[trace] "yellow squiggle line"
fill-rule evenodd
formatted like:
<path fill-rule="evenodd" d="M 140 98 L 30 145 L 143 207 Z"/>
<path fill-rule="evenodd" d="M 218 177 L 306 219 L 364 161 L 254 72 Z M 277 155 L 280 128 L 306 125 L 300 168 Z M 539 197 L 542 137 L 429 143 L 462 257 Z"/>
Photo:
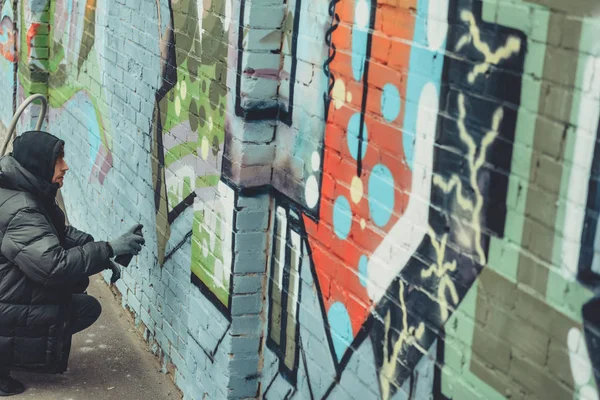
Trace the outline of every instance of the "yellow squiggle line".
<path fill-rule="evenodd" d="M 494 114 L 492 122 L 492 129 L 485 134 L 481 142 L 479 154 L 473 138 L 469 134 L 465 125 L 466 112 L 463 94 L 459 94 L 459 117 L 457 122 L 460 140 L 468 147 L 467 156 L 470 169 L 470 183 L 475 194 L 475 203 L 462 194 L 462 183 L 456 174 L 447 181 L 437 175 L 432 182 L 447 194 L 454 191 L 458 203 L 464 210 L 472 212 L 471 222 L 473 227 L 477 251 L 481 265 L 485 265 L 486 261 L 485 253 L 481 244 L 481 235 L 480 214 L 483 207 L 483 198 L 477 183 L 477 175 L 484 162 L 487 150 L 498 134 L 498 129 L 503 117 L 503 108 L 498 108 Z M 383 347 L 383 360 L 379 375 L 382 397 L 385 400 L 390 398 L 390 383 L 396 371 L 397 359 L 405 343 L 416 345 L 415 338 L 419 341 L 424 332 L 424 323 L 420 324 L 418 328 L 408 327 L 407 312 L 404 295 L 404 282 L 400 281 L 399 297 L 402 315 L 402 329 L 393 347 L 391 357 L 388 348 L 389 333 L 391 328 L 391 319 L 389 310 L 384 319 L 385 329 Z M 455 271 L 457 267 L 456 259 L 451 262 L 444 261 L 448 235 L 446 232 L 438 242 L 434 229 L 430 225 L 427 231 L 436 255 L 436 262 L 420 272 L 423 278 L 429 278 L 434 275 L 440 279 L 437 296 L 440 307 L 440 316 L 442 321 L 446 321 L 449 317 L 450 301 L 455 305 L 459 303 L 459 297 L 454 283 L 447 274 L 448 271 Z M 451 300 L 446 297 L 447 292 Z"/>
<path fill-rule="evenodd" d="M 461 208 L 471 212 L 471 225 L 474 231 L 475 249 L 481 265 L 486 265 L 486 257 L 481 241 L 481 229 L 480 216 L 483 205 L 483 198 L 477 182 L 477 175 L 483 165 L 488 148 L 498 135 L 498 130 L 503 117 L 503 110 L 500 106 L 495 112 L 492 119 L 492 129 L 485 134 L 477 154 L 477 145 L 469 133 L 465 124 L 466 112 L 464 95 L 460 93 L 458 98 L 459 116 L 457 123 L 459 130 L 459 138 L 467 147 L 467 158 L 470 172 L 469 183 L 474 192 L 474 201 L 464 196 L 462 183 L 458 175 L 452 175 L 447 181 L 437 175 L 432 182 L 445 193 L 448 194 L 454 191 L 457 202 Z M 423 278 L 428 278 L 435 274 L 440 280 L 438 287 L 438 300 L 440 307 L 440 313 L 442 321 L 446 321 L 449 316 L 448 308 L 450 304 L 446 295 L 448 291 L 453 306 L 457 304 L 459 300 L 455 285 L 447 275 L 447 271 L 455 271 L 457 267 L 456 260 L 450 262 L 444 261 L 448 235 L 444 234 L 439 242 L 433 229 L 429 226 L 428 233 L 433 247 L 436 253 L 436 262 L 420 273 Z"/>
<path fill-rule="evenodd" d="M 440 280 L 438 288 L 438 300 L 440 304 L 440 315 L 442 321 L 446 321 L 449 317 L 448 307 L 450 306 L 445 295 L 447 289 L 451 295 L 452 305 L 457 305 L 459 301 L 458 294 L 455 286 L 451 279 L 448 275 L 444 275 Z"/>
<path fill-rule="evenodd" d="M 399 294 L 401 313 L 402 311 L 402 330 L 399 334 L 398 338 L 394 344 L 391 357 L 389 357 L 388 345 L 389 333 L 391 330 L 391 320 L 389 309 L 384 319 L 385 325 L 383 347 L 383 360 L 379 375 L 382 397 L 383 400 L 388 400 L 391 392 L 390 387 L 390 383 L 394 378 L 396 370 L 398 357 L 405 343 L 414 343 L 416 338 L 418 340 L 423 336 L 425 329 L 424 324 L 421 322 L 417 328 L 408 326 L 407 315 L 407 310 L 404 295 L 404 282 L 400 280 Z"/>
<path fill-rule="evenodd" d="M 473 14 L 469 11 L 461 11 L 461 19 L 469 24 L 469 34 L 472 38 L 474 47 L 481 52 L 485 58 L 484 62 L 475 66 L 472 72 L 469 73 L 468 78 L 469 83 L 473 84 L 478 75 L 487 72 L 491 64 L 497 65 L 501 60 L 510 58 L 514 54 L 518 53 L 521 48 L 521 40 L 515 36 L 509 36 L 505 44 L 493 53 L 487 43 L 481 40 L 480 32 Z M 463 35 L 457 46 L 457 51 L 465 45 L 469 40 L 464 37 L 468 35 Z"/>
<path fill-rule="evenodd" d="M 447 194 L 450 193 L 456 186 L 457 203 L 466 211 L 472 212 L 474 207 L 472 201 L 466 197 L 462 193 L 462 182 L 458 176 L 456 175 L 451 176 L 448 182 L 438 175 L 435 175 L 433 181 L 434 184 Z"/>
<path fill-rule="evenodd" d="M 458 175 L 454 174 L 447 180 L 435 175 L 432 182 L 447 195 L 454 191 L 457 204 L 464 210 L 471 213 L 471 224 L 474 231 L 476 251 L 481 265 L 485 265 L 487 261 L 481 242 L 481 229 L 480 216 L 483 205 L 483 198 L 477 182 L 477 176 L 485 161 L 487 149 L 498 135 L 498 130 L 503 118 L 503 108 L 499 107 L 493 114 L 491 130 L 484 135 L 477 154 L 477 145 L 469 133 L 465 124 L 466 112 L 464 95 L 459 93 L 459 116 L 457 123 L 460 139 L 467 147 L 467 158 L 470 170 L 469 183 L 475 193 L 473 201 L 464 195 L 462 182 Z M 404 344 L 410 342 L 420 349 L 419 342 L 425 332 L 424 324 L 420 323 L 418 328 L 408 327 L 406 306 L 404 296 L 404 283 L 400 281 L 399 297 L 403 324 L 397 340 L 394 344 L 391 358 L 388 347 L 389 334 L 391 327 L 389 310 L 384 319 L 385 327 L 382 365 L 379 375 L 382 398 L 388 400 L 390 396 L 390 383 L 396 371 L 397 360 Z M 447 293 L 453 305 L 459 304 L 459 297 L 454 283 L 447 272 L 456 270 L 457 266 L 456 260 L 449 262 L 444 261 L 448 235 L 444 234 L 439 241 L 433 228 L 429 225 L 428 234 L 436 255 L 436 262 L 431 264 L 428 268 L 421 271 L 421 278 L 429 278 L 435 275 L 439 280 L 437 297 L 440 308 L 440 317 L 444 323 L 449 317 L 448 307 L 450 307 Z M 521 40 L 511 35 L 503 47 L 492 53 L 488 45 L 482 42 L 477 25 L 472 13 L 464 10 L 461 15 L 462 19 L 469 22 L 474 46 L 485 56 L 485 62 L 474 67 L 467 77 L 472 85 L 478 75 L 487 71 L 492 63 L 496 64 L 520 51 Z M 459 41 L 458 49 L 469 43 L 469 35 L 464 35 Z"/>
<path fill-rule="evenodd" d="M 459 130 L 459 136 L 468 149 L 467 158 L 470 169 L 470 183 L 475 195 L 475 203 L 473 208 L 471 220 L 475 235 L 476 246 L 476 250 L 479 257 L 479 263 L 484 266 L 486 262 L 485 253 L 481 244 L 481 233 L 480 216 L 483 205 L 483 198 L 477 182 L 477 176 L 479 171 L 485 160 L 487 149 L 497 136 L 499 127 L 503 117 L 503 109 L 500 107 L 496 110 L 493 117 L 491 130 L 487 132 L 481 142 L 479 154 L 476 157 L 477 146 L 468 132 L 464 122 L 466 117 L 465 100 L 464 96 L 461 92 L 458 99 L 459 111 L 459 117 L 457 123 Z"/>
<path fill-rule="evenodd" d="M 421 271 L 421 277 L 425 278 L 429 278 L 434 274 L 440 278 L 445 275 L 447 271 L 456 271 L 456 260 L 449 262 L 444 261 L 446 245 L 447 245 L 447 239 L 448 235 L 444 234 L 440 242 L 437 241 L 436 234 L 434 230 L 430 226 L 428 229 L 428 234 L 430 237 L 431 243 L 436 253 L 436 263 L 431 264 L 429 268 Z"/>

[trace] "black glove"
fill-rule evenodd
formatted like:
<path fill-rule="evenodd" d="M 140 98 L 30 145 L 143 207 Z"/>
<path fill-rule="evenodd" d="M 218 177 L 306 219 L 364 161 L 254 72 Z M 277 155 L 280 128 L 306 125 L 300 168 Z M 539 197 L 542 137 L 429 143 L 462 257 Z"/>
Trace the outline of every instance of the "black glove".
<path fill-rule="evenodd" d="M 110 261 L 110 264 L 108 269 L 111 269 L 112 271 L 112 276 L 110 281 L 112 285 L 113 284 L 116 283 L 121 277 L 121 272 L 119 267 L 112 261 Z"/>
<path fill-rule="evenodd" d="M 142 248 L 142 245 L 146 243 L 144 239 L 141 235 L 134 233 L 136 230 L 141 229 L 142 226 L 138 224 L 134 226 L 128 231 L 124 234 L 108 243 L 113 252 L 113 256 L 128 255 L 137 255 Z"/>

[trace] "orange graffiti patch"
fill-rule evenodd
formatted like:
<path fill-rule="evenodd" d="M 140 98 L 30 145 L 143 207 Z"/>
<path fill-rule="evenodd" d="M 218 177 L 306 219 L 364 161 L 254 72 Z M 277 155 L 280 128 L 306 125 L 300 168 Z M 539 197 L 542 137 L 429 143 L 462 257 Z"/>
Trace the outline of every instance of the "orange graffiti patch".
<path fill-rule="evenodd" d="M 393 1 L 378 5 L 368 0 L 343 0 L 335 7 L 341 22 L 331 37 L 337 51 L 329 66 L 333 82 L 324 141 L 323 188 L 319 204 L 320 218 L 317 222 L 305 216 L 305 224 L 308 234 L 315 268 L 332 332 L 344 330 L 333 325 L 349 319 L 354 338 L 368 317 L 373 305 L 366 288 L 367 274 L 378 274 L 366 268 L 369 258 L 405 211 L 412 182 L 411 172 L 405 161 L 402 138 L 403 104 L 406 97 L 407 74 L 410 56 L 410 41 L 413 36 L 415 21 L 408 9 L 416 7 L 416 0 Z M 386 4 L 402 3 L 402 8 L 393 8 Z"/>
<path fill-rule="evenodd" d="M 39 23 L 32 23 L 27 32 L 26 38 L 27 48 L 27 52 L 29 58 L 31 55 L 31 49 L 33 40 L 37 34 L 41 24 Z"/>

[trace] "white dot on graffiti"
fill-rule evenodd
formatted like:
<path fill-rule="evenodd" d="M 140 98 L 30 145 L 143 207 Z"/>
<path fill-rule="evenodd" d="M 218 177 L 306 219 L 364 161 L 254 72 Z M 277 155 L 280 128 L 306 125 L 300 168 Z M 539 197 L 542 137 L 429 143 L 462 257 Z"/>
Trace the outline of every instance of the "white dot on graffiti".
<path fill-rule="evenodd" d="M 175 112 L 177 116 L 180 116 L 181 110 L 181 102 L 179 96 L 176 96 L 175 101 Z"/>
<path fill-rule="evenodd" d="M 427 19 L 427 39 L 429 48 L 433 50 L 439 49 L 445 41 L 448 28 L 447 20 L 448 10 L 448 0 L 430 0 L 429 2 Z"/>
<path fill-rule="evenodd" d="M 201 156 L 203 160 L 206 160 L 207 159 L 209 154 L 210 146 L 209 142 L 206 136 L 205 135 L 202 139 L 201 144 Z"/>
<path fill-rule="evenodd" d="M 579 386 L 588 382 L 592 374 L 592 370 L 591 365 L 589 359 L 583 358 L 581 356 L 571 353 L 570 354 L 570 361 L 573 379 Z"/>
<path fill-rule="evenodd" d="M 317 179 L 313 174 L 306 180 L 305 193 L 305 198 L 307 206 L 313 209 L 317 204 L 319 197 L 319 192 Z"/>
<path fill-rule="evenodd" d="M 598 394 L 596 389 L 589 385 L 586 385 L 580 389 L 580 400 L 598 400 Z"/>
<path fill-rule="evenodd" d="M 577 352 L 582 340 L 582 336 L 581 332 L 578 328 L 574 327 L 569 330 L 567 341 L 568 347 L 570 351 L 575 353 Z"/>
<path fill-rule="evenodd" d="M 363 217 L 360 221 L 360 226 L 363 231 L 366 227 L 366 221 Z"/>
<path fill-rule="evenodd" d="M 350 103 L 352 102 L 352 98 L 353 98 L 352 94 L 349 90 L 346 95 L 346 100 L 349 104 Z"/>
<path fill-rule="evenodd" d="M 366 28 L 368 26 L 370 14 L 369 6 L 366 0 L 359 0 L 356 5 L 355 14 L 355 23 L 358 27 L 362 28 Z"/>
<path fill-rule="evenodd" d="M 321 161 L 320 162 L 320 157 L 319 153 L 315 151 L 315 152 L 312 153 L 311 160 L 311 164 L 312 170 L 316 172 L 317 171 L 320 169 L 320 165 Z"/>
<path fill-rule="evenodd" d="M 181 94 L 181 98 L 184 99 L 186 98 L 187 94 L 187 86 L 186 81 L 182 81 L 181 86 L 180 92 Z"/>
<path fill-rule="evenodd" d="M 212 131 L 214 126 L 213 120 L 212 116 L 209 116 L 207 121 L 208 125 L 209 132 L 210 131 Z"/>
<path fill-rule="evenodd" d="M 345 86 L 344 81 L 340 79 L 336 79 L 332 91 L 332 96 L 334 104 L 335 109 L 340 109 L 344 103 L 346 96 L 346 90 Z"/>

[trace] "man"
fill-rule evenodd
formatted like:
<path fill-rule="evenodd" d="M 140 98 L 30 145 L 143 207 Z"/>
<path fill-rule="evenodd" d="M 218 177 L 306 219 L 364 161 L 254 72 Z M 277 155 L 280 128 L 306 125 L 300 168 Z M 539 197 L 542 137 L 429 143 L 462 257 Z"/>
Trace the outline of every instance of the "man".
<path fill-rule="evenodd" d="M 90 276 L 112 267 L 111 257 L 138 254 L 144 243 L 143 236 L 133 233 L 139 225 L 109 243 L 96 241 L 89 235 L 65 224 L 65 216 L 56 203 L 55 197 L 69 168 L 64 159 L 64 142 L 45 132 L 25 132 L 14 140 L 12 153 L 0 159 L 0 397 L 23 393 L 24 386 L 8 374 L 10 369 L 62 374 L 67 368 L 72 335 L 92 325 L 102 312 L 98 301 L 85 293 Z"/>

